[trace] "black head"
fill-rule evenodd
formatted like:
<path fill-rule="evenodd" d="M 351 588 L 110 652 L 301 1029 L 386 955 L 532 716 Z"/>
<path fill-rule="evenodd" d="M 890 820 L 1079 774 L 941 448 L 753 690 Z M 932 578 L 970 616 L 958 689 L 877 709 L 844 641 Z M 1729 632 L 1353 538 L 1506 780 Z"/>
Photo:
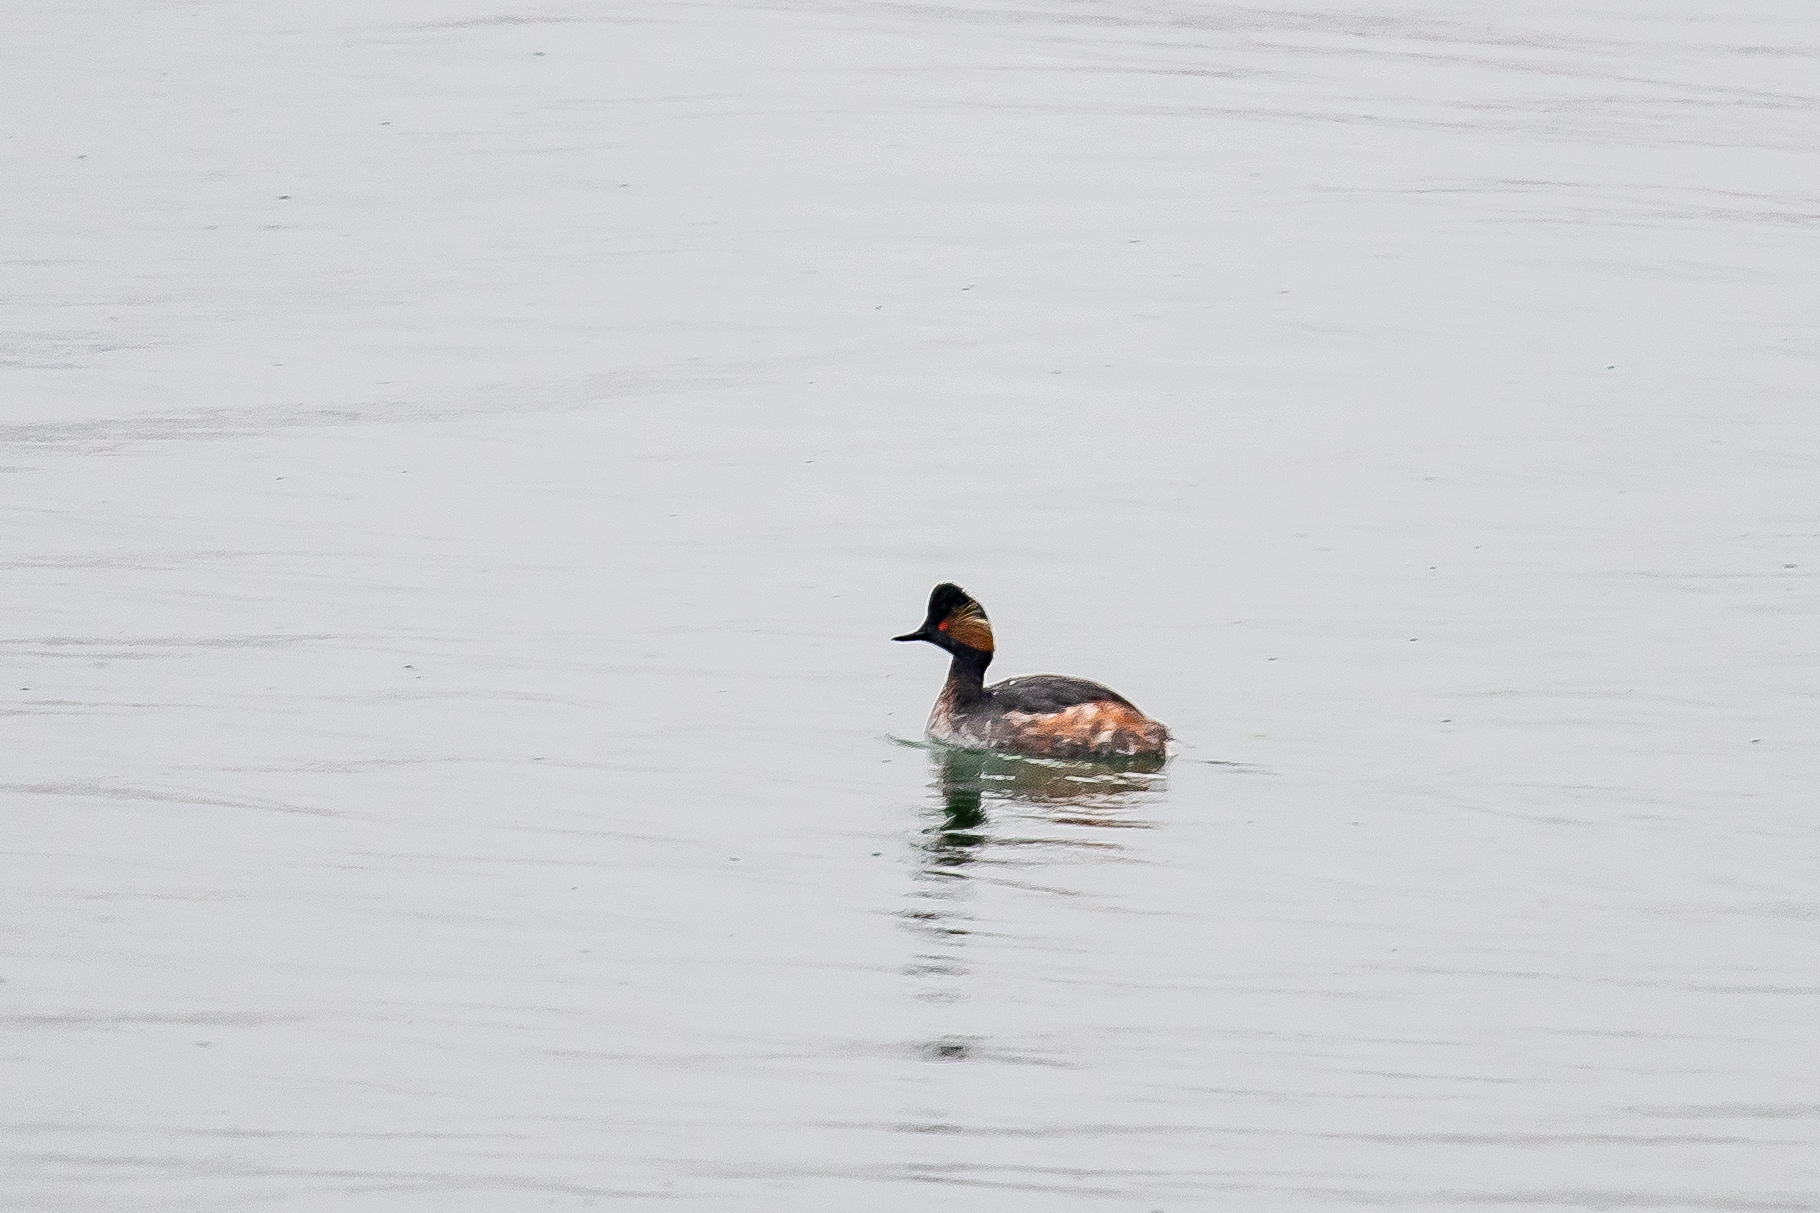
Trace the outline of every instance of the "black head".
<path fill-rule="evenodd" d="M 940 583 L 931 593 L 925 621 L 917 631 L 892 638 L 897 641 L 927 641 L 952 652 L 959 646 L 990 654 L 994 648 L 992 631 L 984 608 L 960 587 L 951 583 Z"/>

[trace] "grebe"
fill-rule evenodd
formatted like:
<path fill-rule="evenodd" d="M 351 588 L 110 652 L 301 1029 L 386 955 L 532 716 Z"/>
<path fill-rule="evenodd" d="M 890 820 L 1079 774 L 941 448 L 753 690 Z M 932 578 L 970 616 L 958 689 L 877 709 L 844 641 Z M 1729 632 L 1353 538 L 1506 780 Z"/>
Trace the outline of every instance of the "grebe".
<path fill-rule="evenodd" d="M 928 721 L 927 734 L 937 742 L 973 749 L 988 749 L 1026 756 L 1079 759 L 1163 758 L 1167 754 L 1168 730 L 1111 689 L 1084 679 L 1052 675 L 1025 676 L 986 686 L 982 677 L 994 654 L 994 638 L 985 610 L 959 586 L 943 582 L 931 592 L 926 620 L 918 631 L 892 638 L 897 641 L 927 641 L 953 654 L 949 674 Z"/>

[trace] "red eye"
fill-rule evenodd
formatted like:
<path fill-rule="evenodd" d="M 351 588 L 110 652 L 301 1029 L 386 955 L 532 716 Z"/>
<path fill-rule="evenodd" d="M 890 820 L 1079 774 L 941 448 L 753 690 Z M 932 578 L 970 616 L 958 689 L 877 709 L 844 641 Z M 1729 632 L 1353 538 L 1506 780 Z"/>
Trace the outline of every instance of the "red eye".
<path fill-rule="evenodd" d="M 949 630 L 950 624 L 949 620 L 943 620 L 938 626 L 938 630 L 945 631 Z"/>

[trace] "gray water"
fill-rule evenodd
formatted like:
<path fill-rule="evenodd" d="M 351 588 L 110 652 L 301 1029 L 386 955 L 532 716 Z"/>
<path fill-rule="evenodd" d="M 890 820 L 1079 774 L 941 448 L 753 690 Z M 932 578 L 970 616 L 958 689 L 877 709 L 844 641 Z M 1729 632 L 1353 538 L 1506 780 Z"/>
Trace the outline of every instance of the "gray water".
<path fill-rule="evenodd" d="M 0 1208 L 25 1211 L 681 1209 L 1312 1210 L 1352 1207 L 1755 1210 L 1820 1209 L 1820 836 L 1815 828 L 1820 310 L 1820 17 L 1800 3 L 1552 5 L 811 4 L 60 6 L 28 0 L 0 53 L 8 135 L 0 258 L 0 556 L 6 580 L 0 983 Z M 1002 675 L 1050 671 L 1105 680 L 1176 731 L 1180 752 L 1156 777 L 947 755 L 914 745 L 943 672 L 933 649 L 890 644 L 949 578 L 992 612 Z"/>

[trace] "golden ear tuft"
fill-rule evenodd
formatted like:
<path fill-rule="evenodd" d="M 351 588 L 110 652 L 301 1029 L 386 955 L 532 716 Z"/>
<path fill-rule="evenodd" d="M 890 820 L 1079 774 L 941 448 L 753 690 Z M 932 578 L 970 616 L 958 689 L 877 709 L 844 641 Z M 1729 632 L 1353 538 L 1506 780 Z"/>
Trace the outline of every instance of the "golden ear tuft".
<path fill-rule="evenodd" d="M 991 626 L 984 610 L 975 602 L 968 602 L 951 613 L 940 627 L 954 642 L 989 653 L 994 651 L 994 640 Z"/>

